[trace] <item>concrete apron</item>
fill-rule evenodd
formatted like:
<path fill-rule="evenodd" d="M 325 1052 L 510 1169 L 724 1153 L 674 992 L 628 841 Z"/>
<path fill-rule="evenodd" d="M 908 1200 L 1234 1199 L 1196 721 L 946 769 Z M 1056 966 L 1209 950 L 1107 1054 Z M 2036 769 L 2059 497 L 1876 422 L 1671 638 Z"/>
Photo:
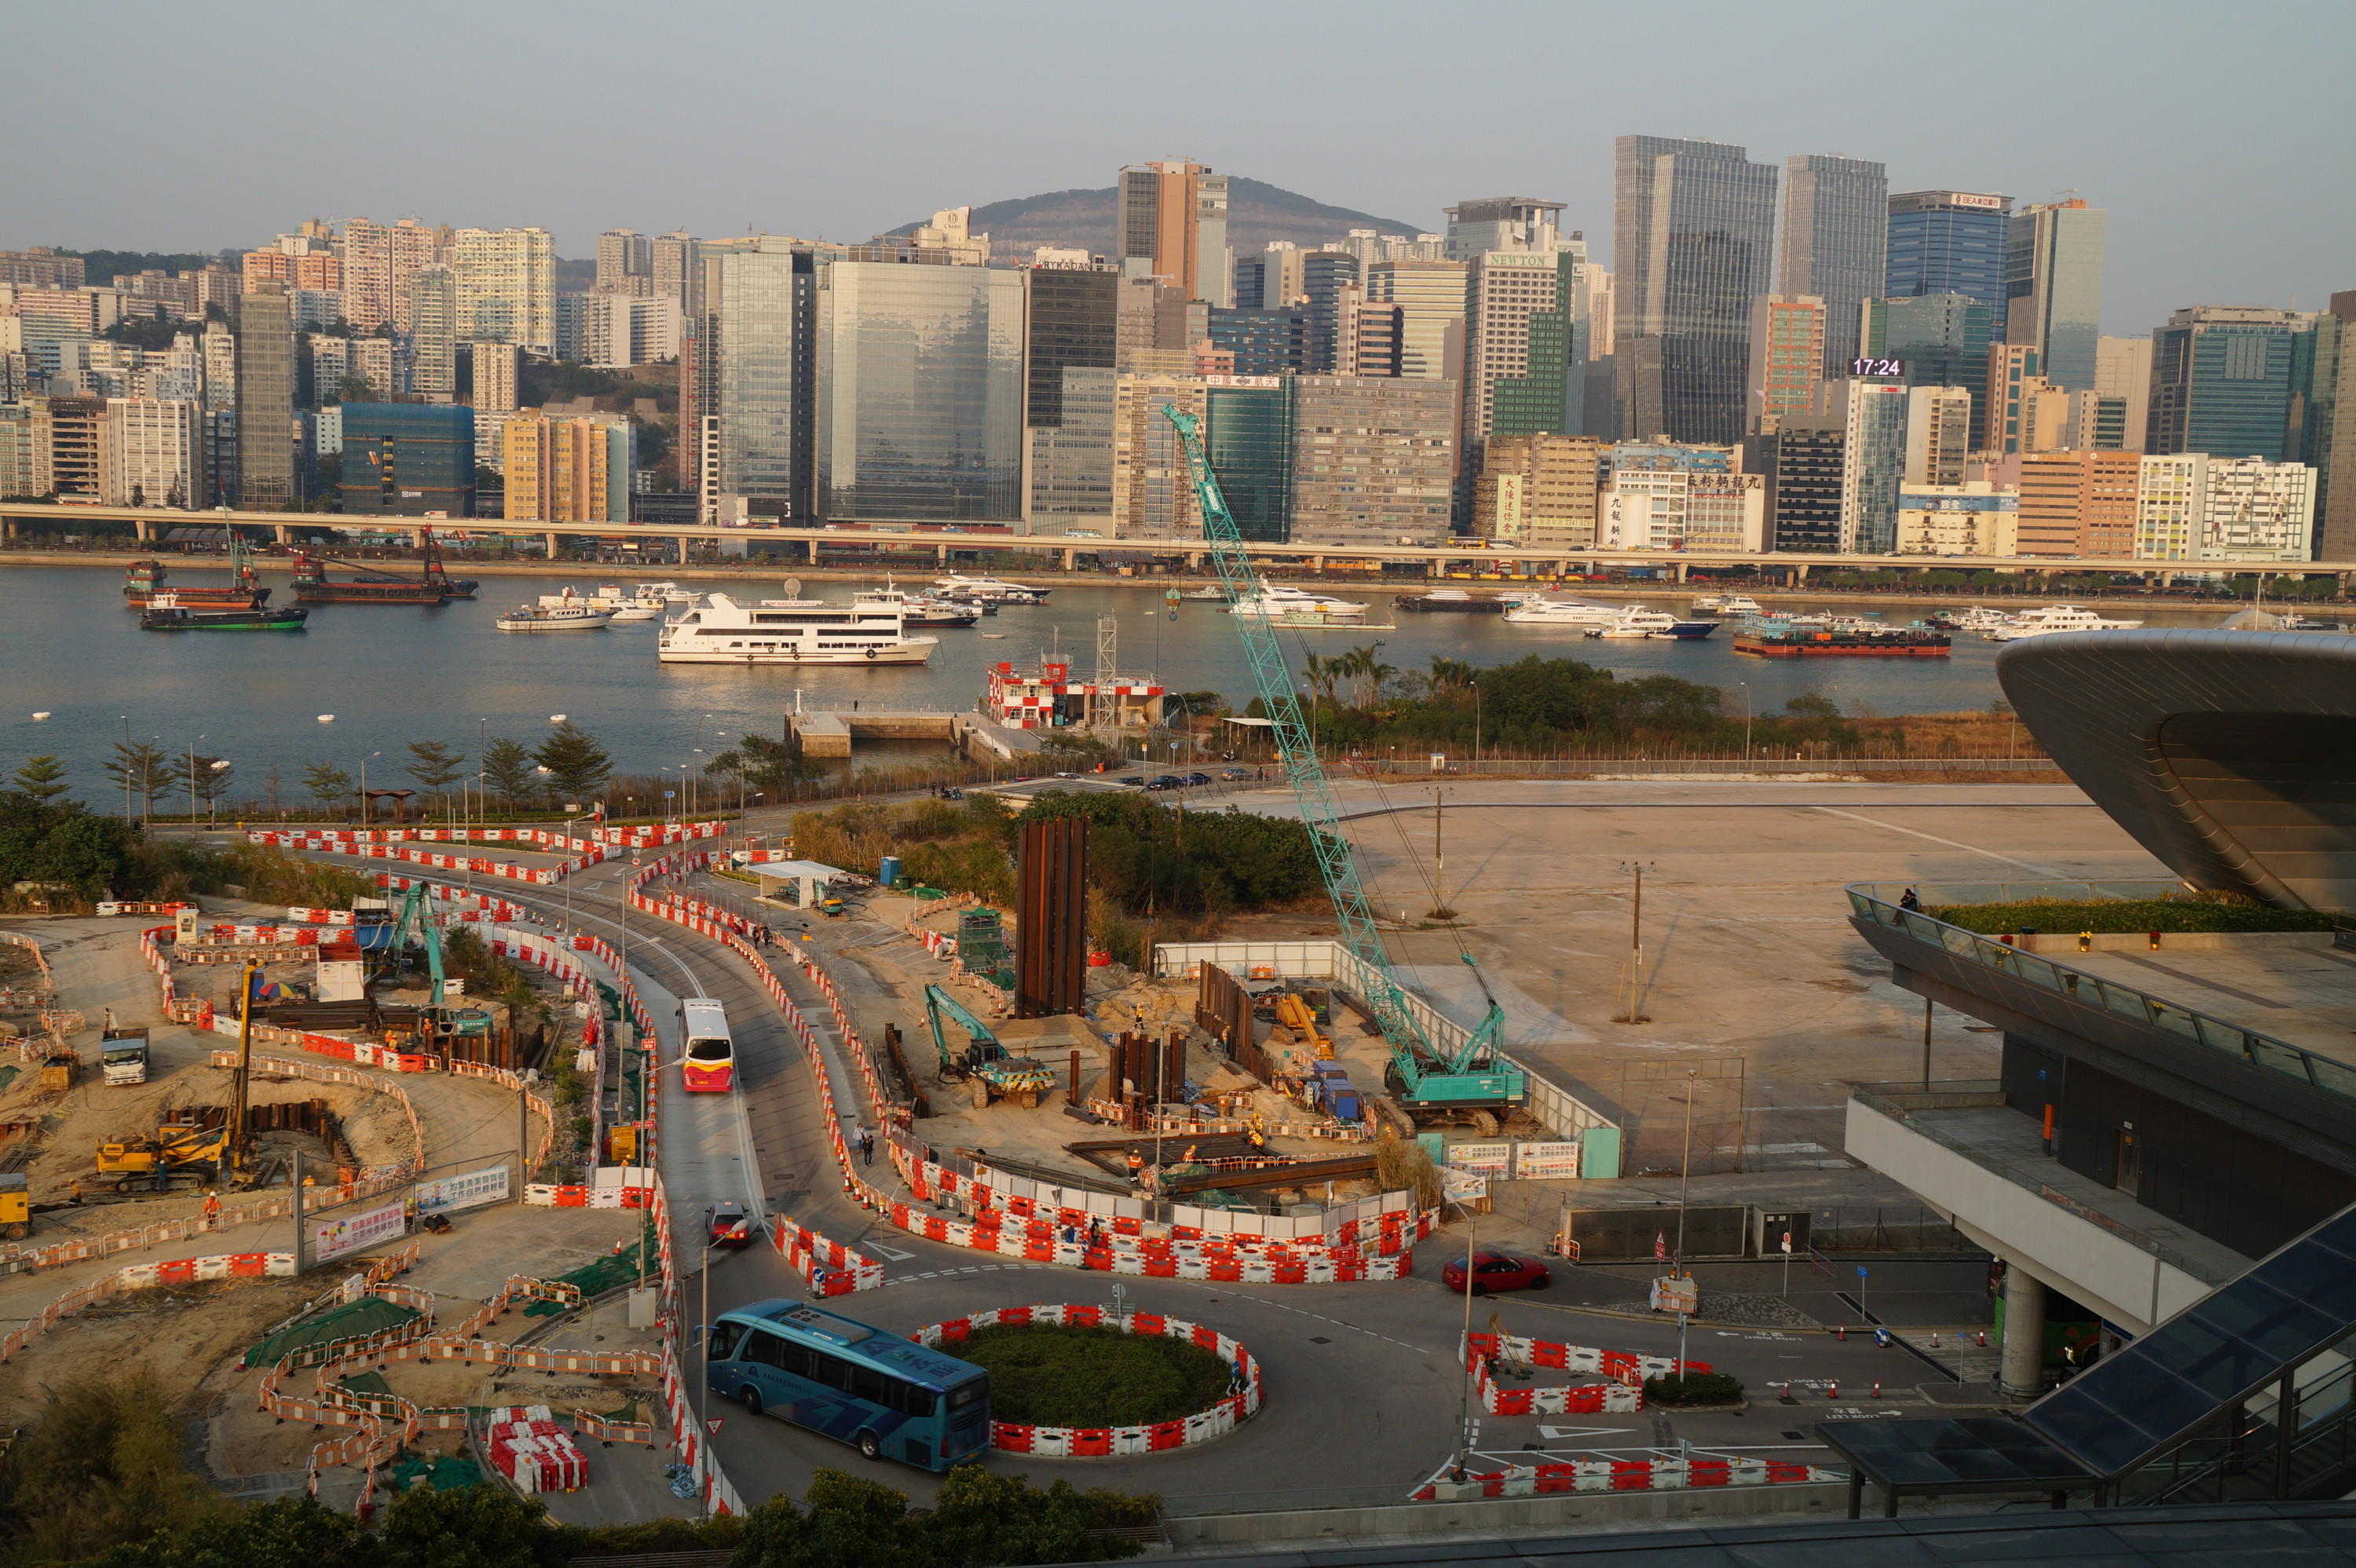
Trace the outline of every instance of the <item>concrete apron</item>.
<path fill-rule="evenodd" d="M 1563 1525 L 1607 1525 L 1821 1514 L 1846 1518 L 1847 1484 L 1844 1481 L 1663 1490 L 1557 1493 L 1519 1498 L 1169 1518 L 1165 1524 L 1174 1548 L 1258 1541 L 1377 1537 L 1395 1538 Z"/>

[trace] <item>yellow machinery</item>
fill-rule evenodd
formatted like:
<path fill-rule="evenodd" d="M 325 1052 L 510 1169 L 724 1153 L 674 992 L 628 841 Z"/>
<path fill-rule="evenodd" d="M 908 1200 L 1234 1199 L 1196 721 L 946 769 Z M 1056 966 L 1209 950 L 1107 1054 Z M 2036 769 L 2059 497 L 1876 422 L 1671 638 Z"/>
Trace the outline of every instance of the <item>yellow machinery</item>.
<path fill-rule="evenodd" d="M 1279 1021 L 1313 1044 L 1316 1060 L 1333 1060 L 1335 1052 L 1332 1040 L 1318 1027 L 1313 1011 L 1302 998 L 1291 993 L 1285 993 L 1279 997 L 1276 1008 Z"/>
<path fill-rule="evenodd" d="M 99 1177 L 114 1177 L 117 1191 L 160 1190 L 170 1184 L 206 1186 L 217 1178 L 228 1140 L 227 1126 L 209 1129 L 180 1125 L 160 1125 L 154 1137 L 102 1142 L 97 1146 L 96 1168 Z"/>
<path fill-rule="evenodd" d="M 0 1174 L 0 1233 L 14 1241 L 25 1238 L 31 1230 L 31 1215 L 27 1178 L 19 1173 Z"/>

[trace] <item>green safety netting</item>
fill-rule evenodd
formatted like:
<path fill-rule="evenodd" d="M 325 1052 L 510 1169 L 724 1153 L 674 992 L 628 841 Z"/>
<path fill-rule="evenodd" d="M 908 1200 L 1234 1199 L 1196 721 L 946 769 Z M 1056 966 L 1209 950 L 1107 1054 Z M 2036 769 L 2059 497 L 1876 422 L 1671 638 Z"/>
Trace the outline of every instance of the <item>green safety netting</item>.
<path fill-rule="evenodd" d="M 659 1272 L 659 1261 L 652 1243 L 651 1227 L 643 1232 L 638 1245 L 605 1257 L 556 1278 L 556 1282 L 576 1285 L 584 1301 L 636 1282 L 641 1273 L 640 1253 L 645 1253 L 645 1270 L 650 1278 Z M 524 1309 L 527 1317 L 554 1315 L 566 1309 L 554 1301 L 534 1301 Z"/>
<path fill-rule="evenodd" d="M 471 1458 L 461 1456 L 445 1456 L 433 1459 L 403 1450 L 389 1467 L 390 1486 L 394 1492 L 408 1490 L 421 1476 L 428 1477 L 431 1488 L 435 1490 L 457 1490 L 477 1484 L 482 1478 L 479 1469 Z"/>
<path fill-rule="evenodd" d="M 249 1368 L 272 1364 L 291 1352 L 330 1340 L 358 1338 L 398 1326 L 420 1316 L 416 1309 L 371 1296 L 335 1307 L 273 1334 L 246 1352 L 242 1365 Z"/>

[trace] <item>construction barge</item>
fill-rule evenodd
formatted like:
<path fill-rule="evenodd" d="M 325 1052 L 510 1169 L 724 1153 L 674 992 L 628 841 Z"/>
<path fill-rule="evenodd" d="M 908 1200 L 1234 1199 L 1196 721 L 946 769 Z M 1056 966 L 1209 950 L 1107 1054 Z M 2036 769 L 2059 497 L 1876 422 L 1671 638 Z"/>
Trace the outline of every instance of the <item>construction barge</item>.
<path fill-rule="evenodd" d="M 135 560 L 126 571 L 123 592 L 127 608 L 145 610 L 156 607 L 157 595 L 170 596 L 169 603 L 184 608 L 260 610 L 267 601 L 272 591 L 261 585 L 250 553 L 240 544 L 232 544 L 230 558 L 232 578 L 230 585 L 189 586 L 167 583 L 169 567 L 160 560 Z"/>
<path fill-rule="evenodd" d="M 1801 628 L 1785 631 L 1738 631 L 1732 643 L 1735 652 L 1772 658 L 1826 656 L 1908 657 L 1951 657 L 1951 639 L 1944 634 L 1927 630 L 1898 629 L 1862 631 L 1834 631 Z"/>
<path fill-rule="evenodd" d="M 298 554 L 294 564 L 294 591 L 298 603 L 333 603 L 439 605 L 452 599 L 474 599 L 478 584 L 476 581 L 452 578 L 444 571 L 438 544 L 430 528 L 421 529 L 422 572 L 415 581 L 307 551 Z M 330 565 L 360 574 L 341 582 L 328 576 Z"/>

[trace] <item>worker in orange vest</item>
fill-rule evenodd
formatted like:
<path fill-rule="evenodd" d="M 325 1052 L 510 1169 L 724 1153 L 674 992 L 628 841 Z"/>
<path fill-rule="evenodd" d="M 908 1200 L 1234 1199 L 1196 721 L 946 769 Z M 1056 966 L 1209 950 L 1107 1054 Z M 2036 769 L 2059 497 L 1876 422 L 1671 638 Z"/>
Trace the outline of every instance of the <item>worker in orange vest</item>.
<path fill-rule="evenodd" d="M 217 1229 L 222 1207 L 218 1190 L 208 1190 L 202 1209 L 206 1231 Z"/>
<path fill-rule="evenodd" d="M 1144 1162 L 1141 1154 L 1133 1148 L 1129 1154 L 1127 1163 L 1133 1185 L 1142 1185 L 1142 1173 Z"/>

